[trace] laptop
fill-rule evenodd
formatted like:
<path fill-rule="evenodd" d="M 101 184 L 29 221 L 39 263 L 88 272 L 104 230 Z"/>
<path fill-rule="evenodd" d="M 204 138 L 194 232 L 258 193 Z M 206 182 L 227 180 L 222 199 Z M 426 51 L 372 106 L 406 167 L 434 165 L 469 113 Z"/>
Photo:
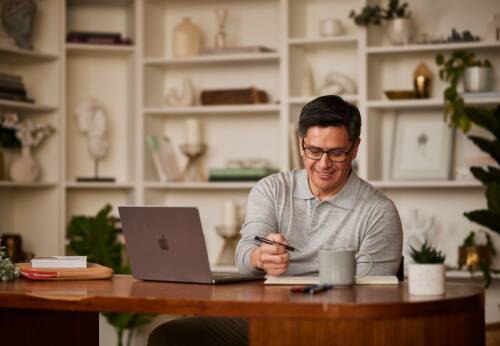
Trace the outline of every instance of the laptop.
<path fill-rule="evenodd" d="M 198 208 L 192 207 L 140 206 L 120 206 L 118 208 L 126 244 L 126 249 L 131 266 L 133 278 L 147 280 L 192 283 L 214 284 L 258 280 L 263 280 L 263 276 L 247 275 L 241 275 L 237 273 L 215 273 L 211 271 Z"/>

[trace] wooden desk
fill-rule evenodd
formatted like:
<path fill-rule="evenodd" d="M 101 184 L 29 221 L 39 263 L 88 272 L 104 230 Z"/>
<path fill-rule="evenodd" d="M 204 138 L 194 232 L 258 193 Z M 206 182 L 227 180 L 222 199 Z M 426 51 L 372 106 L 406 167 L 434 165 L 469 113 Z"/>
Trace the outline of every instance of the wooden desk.
<path fill-rule="evenodd" d="M 98 312 L 135 312 L 215 316 L 244 316 L 250 319 L 250 344 L 255 345 L 364 345 L 480 345 L 485 345 L 484 295 L 482 287 L 458 284 L 448 284 L 445 297 L 425 297 L 409 296 L 406 285 L 392 286 L 359 286 L 351 288 L 339 288 L 317 295 L 291 294 L 287 286 L 265 286 L 260 282 L 214 286 L 135 281 L 130 276 L 115 276 L 113 280 L 52 282 L 20 280 L 8 283 L 0 283 L 0 328 L 2 345 L 98 345 Z"/>

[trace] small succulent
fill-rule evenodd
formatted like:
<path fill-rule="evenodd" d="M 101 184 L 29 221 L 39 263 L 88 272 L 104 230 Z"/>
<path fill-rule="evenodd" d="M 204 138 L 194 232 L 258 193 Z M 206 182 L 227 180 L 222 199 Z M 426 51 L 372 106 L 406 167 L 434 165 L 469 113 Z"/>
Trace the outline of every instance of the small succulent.
<path fill-rule="evenodd" d="M 411 251 L 410 255 L 416 263 L 423 264 L 437 264 L 444 263 L 445 259 L 445 255 L 440 251 L 439 251 L 428 244 L 427 240 L 425 240 L 420 249 L 416 249 L 410 246 Z"/>
<path fill-rule="evenodd" d="M 12 263 L 11 259 L 7 257 L 5 251 L 4 252 L 5 247 L 1 246 L 3 247 L 0 247 L 0 280 L 6 282 L 4 281 L 14 280 L 14 279 L 19 277 L 19 268 Z"/>

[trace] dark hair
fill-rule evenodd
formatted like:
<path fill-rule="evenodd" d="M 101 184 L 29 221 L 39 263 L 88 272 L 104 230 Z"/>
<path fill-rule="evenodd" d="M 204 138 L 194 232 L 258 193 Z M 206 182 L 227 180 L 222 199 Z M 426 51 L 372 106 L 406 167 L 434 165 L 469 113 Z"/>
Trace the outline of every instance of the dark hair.
<path fill-rule="evenodd" d="M 301 138 L 305 137 L 309 128 L 315 126 L 324 127 L 333 126 L 338 127 L 344 125 L 348 132 L 349 140 L 354 143 L 360 137 L 361 125 L 361 117 L 357 107 L 345 101 L 341 97 L 334 95 L 327 95 L 321 96 L 307 103 L 302 109 L 299 120 L 299 134 Z"/>

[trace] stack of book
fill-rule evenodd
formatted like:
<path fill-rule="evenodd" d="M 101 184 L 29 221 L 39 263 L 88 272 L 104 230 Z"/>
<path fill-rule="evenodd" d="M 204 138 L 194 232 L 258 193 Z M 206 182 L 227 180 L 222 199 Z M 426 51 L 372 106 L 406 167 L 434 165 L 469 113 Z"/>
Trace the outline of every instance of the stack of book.
<path fill-rule="evenodd" d="M 30 102 L 35 102 L 27 96 L 27 92 L 24 85 L 23 81 L 22 76 L 12 74 L 4 73 L 0 73 L 0 99 L 4 99 L 17 101 Z"/>
<path fill-rule="evenodd" d="M 50 256 L 48 257 L 34 257 L 31 261 L 31 267 L 34 268 L 87 268 L 87 256 Z"/>
<path fill-rule="evenodd" d="M 277 172 L 277 170 L 272 168 L 265 167 L 259 168 L 213 168 L 209 170 L 209 181 L 216 182 L 246 181 L 257 181 L 264 177 Z"/>
<path fill-rule="evenodd" d="M 67 42 L 72 43 L 78 43 L 99 44 L 122 45 L 131 45 L 132 43 L 130 39 L 122 37 L 121 33 L 113 32 L 104 32 L 82 31 L 72 31 L 67 34 Z"/>

